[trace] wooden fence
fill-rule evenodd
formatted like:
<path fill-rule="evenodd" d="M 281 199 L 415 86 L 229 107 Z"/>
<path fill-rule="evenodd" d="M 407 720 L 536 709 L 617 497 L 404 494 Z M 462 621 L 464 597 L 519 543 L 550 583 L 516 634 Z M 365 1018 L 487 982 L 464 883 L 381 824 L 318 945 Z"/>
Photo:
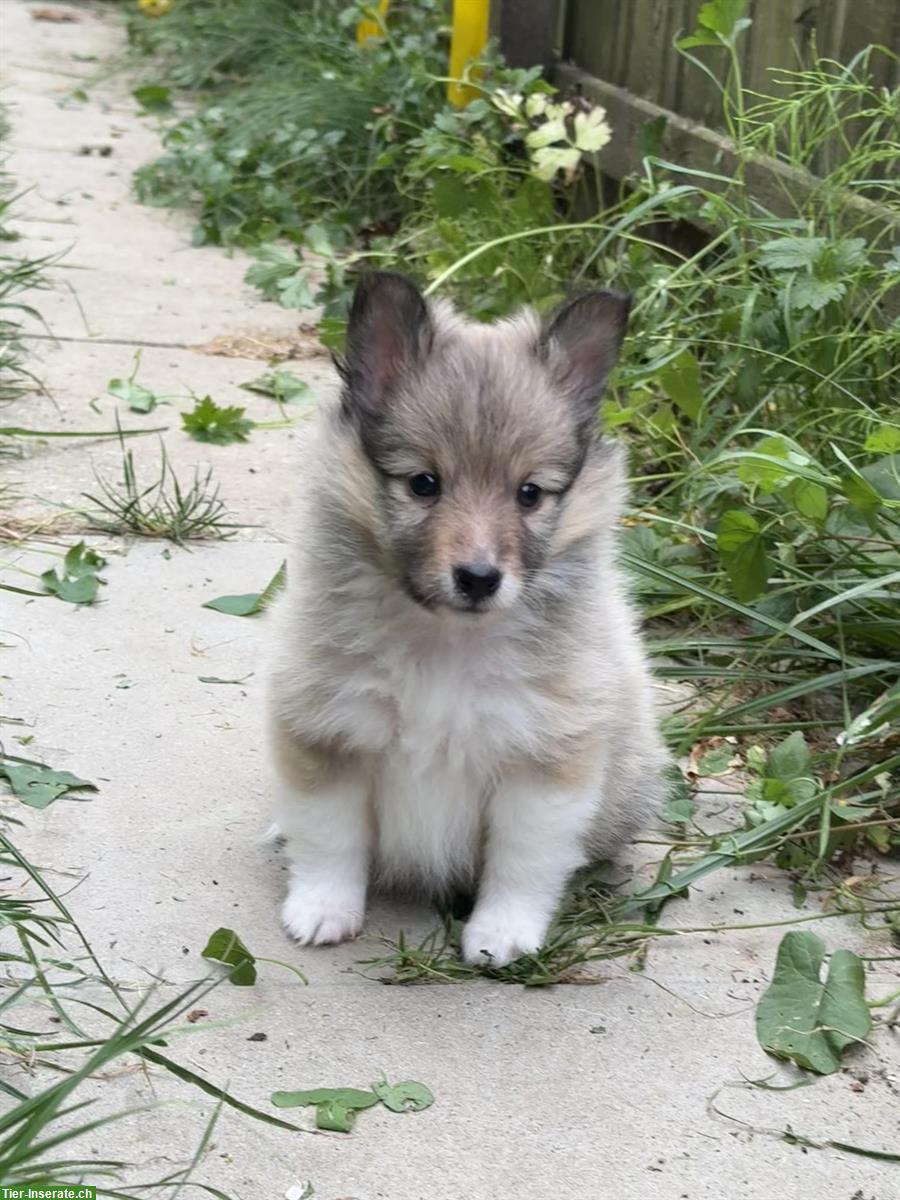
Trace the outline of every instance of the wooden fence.
<path fill-rule="evenodd" d="M 738 165 L 731 144 L 722 131 L 722 103 L 716 84 L 675 49 L 672 41 L 694 29 L 702 0 L 491 0 L 492 30 L 512 66 L 544 63 L 552 80 L 563 88 L 579 91 L 605 106 L 614 135 L 602 154 L 602 173 L 621 180 L 640 168 L 642 130 L 654 121 L 663 128 L 661 156 L 686 168 L 731 176 Z M 890 53 L 871 56 L 869 67 L 877 86 L 896 87 L 900 78 L 897 56 L 900 52 L 900 0 L 750 0 L 747 12 L 753 23 L 738 39 L 744 86 L 765 95 L 777 92 L 770 68 L 797 70 L 810 62 L 815 53 L 845 64 L 869 44 L 883 45 Z M 760 156 L 746 168 L 744 180 L 751 193 L 774 214 L 794 215 L 795 205 L 815 184 L 808 174 L 774 159 Z M 847 195 L 847 224 L 858 229 L 870 222 L 893 237 L 900 227 L 896 212 L 873 200 Z M 702 47 L 691 50 L 722 82 L 728 70 L 727 57 L 719 47 Z"/>
<path fill-rule="evenodd" d="M 557 36 L 560 60 L 687 119 L 714 128 L 720 121 L 721 105 L 715 83 L 672 48 L 674 39 L 694 29 L 701 0 L 564 0 L 558 8 Z M 744 85 L 754 92 L 775 93 L 771 68 L 795 70 L 809 63 L 817 49 L 819 56 L 846 63 L 872 43 L 900 53 L 900 0 L 750 0 L 747 12 L 753 23 L 737 41 Z M 900 81 L 900 65 L 885 54 L 871 59 L 871 69 L 876 85 L 895 87 Z M 701 48 L 691 51 L 722 80 L 727 66 L 723 52 Z"/>

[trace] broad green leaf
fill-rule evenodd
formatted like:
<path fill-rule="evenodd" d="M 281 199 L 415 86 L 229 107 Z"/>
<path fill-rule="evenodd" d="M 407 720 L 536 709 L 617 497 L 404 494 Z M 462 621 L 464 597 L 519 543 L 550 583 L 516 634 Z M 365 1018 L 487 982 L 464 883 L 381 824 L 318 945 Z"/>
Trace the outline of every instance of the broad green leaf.
<path fill-rule="evenodd" d="M 95 602 L 100 583 L 104 582 L 98 574 L 106 564 L 105 558 L 85 545 L 83 541 L 70 548 L 64 558 L 62 572 L 52 568 L 42 573 L 41 580 L 48 592 L 67 602 L 75 604 L 90 604 Z"/>
<path fill-rule="evenodd" d="M 346 1133 L 350 1133 L 356 1120 L 357 1110 L 348 1108 L 337 1101 L 331 1099 L 316 1106 L 316 1128 L 323 1130 Z"/>
<path fill-rule="evenodd" d="M 237 595 L 226 595 L 204 603 L 202 607 L 211 609 L 230 615 L 244 617 L 255 615 L 263 611 L 286 585 L 287 577 L 287 566 L 285 560 L 262 592 Z"/>
<path fill-rule="evenodd" d="M 765 766 L 765 773 L 773 778 L 788 782 L 808 775 L 810 768 L 810 753 L 803 734 L 799 729 L 770 751 Z"/>
<path fill-rule="evenodd" d="M 790 477 L 791 448 L 785 438 L 777 435 L 763 438 L 755 444 L 752 451 L 753 457 L 742 457 L 739 461 L 737 473 L 742 482 L 760 487 L 765 493 L 770 494 L 779 486 L 785 483 Z"/>
<path fill-rule="evenodd" d="M 434 1103 L 434 1097 L 431 1091 L 423 1084 L 413 1081 L 404 1081 L 391 1085 L 384 1081 L 372 1084 L 372 1091 L 387 1108 L 394 1112 L 419 1111 L 424 1110 Z"/>
<path fill-rule="evenodd" d="M 107 392 L 111 395 L 124 401 L 132 411 L 140 413 L 149 413 L 158 405 L 159 399 L 155 393 L 129 379 L 116 379 L 108 380 L 107 387 Z"/>
<path fill-rule="evenodd" d="M 81 578 L 93 575 L 105 566 L 108 560 L 81 541 L 68 550 L 64 559 L 64 568 L 67 575 L 72 578 Z"/>
<path fill-rule="evenodd" d="M 796 511 L 809 519 L 819 523 L 824 522 L 828 514 L 828 494 L 825 488 L 812 481 L 797 477 L 790 484 L 786 491 L 787 495 Z"/>
<path fill-rule="evenodd" d="M 695 356 L 689 349 L 685 349 L 673 360 L 661 369 L 658 376 L 661 387 L 669 399 L 692 420 L 696 421 L 699 416 L 704 400 L 700 379 L 699 369 Z"/>
<path fill-rule="evenodd" d="M 231 968 L 228 977 L 231 983 L 237 986 L 249 986 L 255 983 L 257 976 L 254 957 L 234 931 L 222 926 L 211 935 L 205 948 L 201 953 L 203 957 Z"/>
<path fill-rule="evenodd" d="M 779 946 L 772 982 L 757 1006 L 756 1023 L 758 1041 L 766 1051 L 820 1074 L 830 1074 L 839 1069 L 842 1051 L 848 1046 L 865 1038 L 873 1026 L 866 1002 L 863 964 L 856 955 L 846 950 L 837 950 L 831 956 L 825 981 L 820 980 L 824 957 L 824 942 L 814 933 L 795 930 L 785 935 Z"/>
<path fill-rule="evenodd" d="M 311 252 L 324 257 L 333 257 L 335 251 L 331 238 L 325 228 L 316 222 L 306 227 L 303 233 L 303 243 Z"/>
<path fill-rule="evenodd" d="M 866 438 L 863 449 L 868 452 L 891 454 L 900 451 L 900 428 L 895 426 L 881 425 L 877 429 L 871 432 Z"/>
<path fill-rule="evenodd" d="M 346 1109 L 363 1110 L 374 1106 L 379 1102 L 379 1098 L 373 1091 L 351 1088 L 319 1088 L 315 1089 L 292 1091 L 276 1091 L 271 1096 L 271 1102 L 278 1107 L 290 1107 L 317 1106 L 327 1104 L 337 1104 Z"/>
<path fill-rule="evenodd" d="M 162 85 L 146 85 L 133 90 L 132 95 L 144 112 L 155 114 L 162 114 L 170 112 L 173 107 L 170 88 Z"/>
<path fill-rule="evenodd" d="M 312 308 L 315 304 L 315 298 L 309 285 L 310 273 L 309 268 L 304 266 L 290 279 L 280 282 L 278 286 L 278 299 L 283 308 L 298 309 Z"/>
<path fill-rule="evenodd" d="M 698 24 L 692 34 L 679 40 L 678 45 L 684 48 L 706 45 L 732 44 L 739 34 L 753 22 L 743 16 L 746 6 L 746 0 L 710 0 L 701 6 L 697 18 Z"/>
<path fill-rule="evenodd" d="M 260 247 L 256 254 L 257 261 L 245 272 L 244 281 L 260 289 L 266 299 L 279 300 L 279 282 L 295 275 L 300 264 L 295 252 L 275 244 L 267 243 Z"/>
<path fill-rule="evenodd" d="M 260 603 L 261 593 L 252 593 L 239 595 L 225 595 L 204 603 L 202 607 L 212 609 L 230 615 L 241 617 L 253 616 L 260 611 Z"/>
<path fill-rule="evenodd" d="M 832 301 L 842 298 L 846 291 L 846 285 L 839 280 L 826 280 L 810 275 L 799 274 L 793 278 L 790 287 L 790 307 L 798 312 L 807 309 L 814 311 L 819 311 Z"/>
<path fill-rule="evenodd" d="M 311 389 L 309 384 L 287 370 L 276 369 L 239 386 L 244 390 L 269 397 L 283 404 L 308 404 L 311 400 Z"/>
<path fill-rule="evenodd" d="M 734 752 L 730 746 L 726 745 L 712 749 L 701 755 L 696 764 L 697 775 L 704 777 L 720 775 L 729 771 Z"/>
<path fill-rule="evenodd" d="M 244 417 L 245 408 L 237 406 L 217 406 L 209 395 L 196 401 L 194 409 L 188 413 L 182 413 L 182 426 L 195 440 L 207 443 L 222 445 L 235 442 L 246 442 L 254 423 Z"/>
<path fill-rule="evenodd" d="M 845 275 L 853 272 L 865 264 L 868 258 L 866 240 L 862 238 L 847 238 L 831 243 L 828 248 L 827 256 L 829 273 L 833 275 Z"/>
<path fill-rule="evenodd" d="M 668 823 L 675 824 L 685 824 L 692 820 L 696 812 L 696 805 L 692 793 L 685 780 L 681 770 L 674 762 L 664 773 L 668 784 L 668 795 L 661 811 L 661 818 Z"/>
<path fill-rule="evenodd" d="M 827 244 L 827 239 L 823 237 L 786 237 L 765 242 L 759 249 L 759 256 L 763 263 L 772 270 L 783 270 L 796 271 L 802 269 L 811 270 L 818 260 Z"/>
<path fill-rule="evenodd" d="M 872 485 L 863 477 L 859 474 L 854 472 L 845 477 L 842 482 L 842 491 L 849 502 L 867 516 L 873 515 L 883 504 L 882 498 Z"/>
<path fill-rule="evenodd" d="M 663 141 L 667 126 L 667 119 L 664 115 L 645 121 L 639 129 L 635 144 L 637 153 L 640 158 L 651 157 L 659 157 L 662 152 Z"/>
<path fill-rule="evenodd" d="M 724 513 L 717 530 L 717 542 L 720 558 L 731 583 L 735 596 L 743 602 L 754 599 L 764 591 L 767 583 L 769 568 L 759 524 L 752 515 L 741 510 L 729 510 Z"/>
<path fill-rule="evenodd" d="M 96 784 L 80 778 L 66 771 L 58 771 L 40 764 L 15 763 L 7 760 L 0 760 L 0 775 L 6 778 L 14 794 L 26 804 L 33 808 L 42 809 L 69 791 L 85 789 L 96 791 Z"/>

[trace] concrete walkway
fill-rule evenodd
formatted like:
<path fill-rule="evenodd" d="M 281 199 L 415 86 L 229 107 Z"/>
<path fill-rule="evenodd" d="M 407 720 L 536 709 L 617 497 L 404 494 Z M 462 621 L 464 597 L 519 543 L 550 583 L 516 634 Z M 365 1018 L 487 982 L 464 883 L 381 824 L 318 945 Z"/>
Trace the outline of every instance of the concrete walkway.
<path fill-rule="evenodd" d="M 243 405 L 256 420 L 278 419 L 275 404 L 237 389 L 265 369 L 264 361 L 200 353 L 191 348 L 220 337 L 295 338 L 303 356 L 287 365 L 317 390 L 331 385 L 330 368 L 292 314 L 259 302 L 243 284 L 243 256 L 190 247 L 188 217 L 136 205 L 130 191 L 131 172 L 159 149 L 153 118 L 141 117 L 122 78 L 89 88 L 88 102 L 65 100 L 122 41 L 113 9 L 79 7 L 70 25 L 31 19 L 29 4 L 2 0 L 3 96 L 13 107 L 13 175 L 32 190 L 19 205 L 25 247 L 64 256 L 51 272 L 55 289 L 35 297 L 56 339 L 34 339 L 34 366 L 49 390 L 4 410 L 2 423 L 61 430 L 109 430 L 118 411 L 105 382 L 130 372 L 134 350 L 142 348 L 141 383 L 183 398 L 144 417 L 119 408 L 123 427 L 166 425 L 165 446 L 179 476 L 210 463 L 235 519 L 252 525 L 232 541 L 177 547 L 108 537 L 89 537 L 109 558 L 102 604 L 84 608 L 2 592 L 2 716 L 27 721 L 32 755 L 95 780 L 101 790 L 87 803 L 60 801 L 41 813 L 7 802 L 26 827 L 18 840 L 59 888 L 71 891 L 67 900 L 109 972 L 138 990 L 155 978 L 160 999 L 206 972 L 199 952 L 213 928 L 233 925 L 253 951 L 302 967 L 310 986 L 265 963 L 254 990 L 222 985 L 203 1002 L 208 1014 L 166 1052 L 267 1112 L 273 1089 L 367 1085 L 380 1077 L 421 1080 L 435 1092 L 436 1104 L 421 1114 L 362 1113 L 352 1136 L 290 1134 L 224 1109 L 197 1177 L 242 1200 L 278 1199 L 309 1179 L 319 1200 L 825 1200 L 897 1200 L 900 1167 L 830 1150 L 803 1150 L 763 1131 L 785 1131 L 896 1152 L 900 1149 L 900 1062 L 896 1036 L 882 1030 L 836 1074 L 799 1090 L 776 1092 L 728 1087 L 747 1079 L 792 1077 L 758 1049 L 753 1008 L 769 979 L 782 927 L 692 934 L 655 943 L 641 972 L 619 959 L 601 964 L 594 985 L 529 991 L 492 983 L 387 988 L 357 973 L 358 961 L 383 952 L 378 935 L 422 937 L 433 924 L 428 912 L 376 904 L 363 940 L 334 950 L 298 951 L 281 932 L 276 914 L 285 869 L 278 852 L 257 842 L 268 820 L 257 653 L 264 622 L 232 618 L 200 607 L 208 597 L 260 590 L 283 559 L 295 473 L 291 429 L 255 430 L 248 445 L 203 447 L 182 433 L 177 411 L 191 406 L 188 391 Z M 94 469 L 120 475 L 120 452 L 113 441 L 30 442 L 20 458 L 0 461 L 0 480 L 20 492 L 0 524 L 26 538 L 1 550 L 4 582 L 34 587 L 20 569 L 44 570 L 83 528 L 81 492 L 92 491 Z M 86 1155 L 129 1158 L 132 1179 L 152 1180 L 191 1161 L 213 1106 L 202 1094 L 155 1070 L 114 1074 L 95 1085 L 104 1112 L 159 1100 L 179 1101 L 83 1139 Z M 786 880 L 769 866 L 714 875 L 663 913 L 667 927 L 791 920 L 798 915 Z M 827 941 L 872 955 L 897 953 L 849 919 L 812 925 Z M 880 997 L 898 988 L 898 963 L 872 963 L 867 994 Z M 148 482 L 159 459 L 155 437 L 132 446 Z M 636 877 L 651 879 L 663 848 L 651 845 Z M 17 1082 L 35 1091 L 53 1078 L 40 1071 Z M 311 1127 L 308 1109 L 285 1114 Z"/>

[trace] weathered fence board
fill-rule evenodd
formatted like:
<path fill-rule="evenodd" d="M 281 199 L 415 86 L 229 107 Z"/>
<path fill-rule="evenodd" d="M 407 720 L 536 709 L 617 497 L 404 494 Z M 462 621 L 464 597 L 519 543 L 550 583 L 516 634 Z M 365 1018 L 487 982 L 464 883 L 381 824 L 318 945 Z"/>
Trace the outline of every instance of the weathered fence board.
<path fill-rule="evenodd" d="M 561 57 L 586 72 L 702 125 L 717 126 L 721 118 L 721 104 L 715 83 L 673 49 L 673 40 L 694 28 L 701 0 L 567 0 L 562 20 Z M 814 53 L 844 63 L 872 43 L 900 52 L 900 0 L 761 0 L 751 0 L 747 11 L 753 23 L 739 40 L 739 55 L 745 87 L 768 95 L 776 91 L 771 74 L 772 67 L 793 70 L 808 64 Z M 898 63 L 885 55 L 871 61 L 876 84 L 895 87 L 900 79 Z M 700 47 L 692 51 L 722 81 L 727 69 L 726 56 L 715 48 Z"/>

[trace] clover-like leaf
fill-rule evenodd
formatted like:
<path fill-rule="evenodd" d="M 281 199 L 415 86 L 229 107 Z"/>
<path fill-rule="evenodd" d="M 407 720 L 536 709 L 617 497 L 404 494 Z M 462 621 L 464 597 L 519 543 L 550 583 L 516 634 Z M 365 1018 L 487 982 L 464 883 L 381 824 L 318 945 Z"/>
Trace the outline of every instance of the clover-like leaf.
<path fill-rule="evenodd" d="M 69 549 L 63 561 L 62 571 L 52 568 L 42 573 L 41 580 L 48 592 L 69 603 L 78 604 L 92 604 L 96 599 L 100 583 L 106 582 L 99 575 L 107 560 L 97 552 L 91 549 L 82 541 Z"/>
<path fill-rule="evenodd" d="M 278 1107 L 292 1107 L 315 1106 L 317 1129 L 348 1133 L 352 1130 L 357 1112 L 374 1106 L 380 1101 L 374 1092 L 351 1088 L 320 1088 L 300 1091 L 277 1091 L 272 1094 L 271 1102 Z"/>
<path fill-rule="evenodd" d="M 383 1080 L 372 1084 L 372 1091 L 383 1104 L 393 1112 L 422 1111 L 434 1103 L 434 1094 L 424 1085 L 415 1081 L 402 1081 L 392 1085 Z"/>

